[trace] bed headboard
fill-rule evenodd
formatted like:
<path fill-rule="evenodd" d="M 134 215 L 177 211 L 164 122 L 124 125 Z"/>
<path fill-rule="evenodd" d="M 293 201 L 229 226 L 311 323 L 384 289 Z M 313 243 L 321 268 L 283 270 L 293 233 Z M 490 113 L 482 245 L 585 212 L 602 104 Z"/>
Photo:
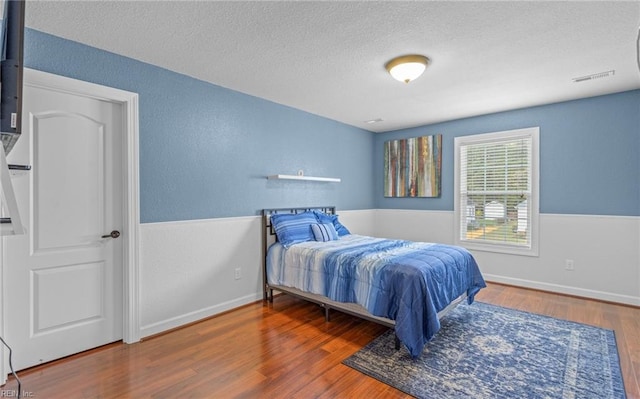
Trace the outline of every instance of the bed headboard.
<path fill-rule="evenodd" d="M 334 215 L 336 212 L 336 206 L 320 206 L 318 207 L 302 207 L 284 208 L 262 209 L 262 220 L 263 224 L 262 228 L 263 242 L 262 248 L 263 270 L 263 277 L 264 299 L 267 300 L 267 295 L 266 256 L 268 247 L 277 240 L 273 226 L 270 217 L 275 214 L 296 214 L 316 210 L 324 212 L 324 213 Z"/>

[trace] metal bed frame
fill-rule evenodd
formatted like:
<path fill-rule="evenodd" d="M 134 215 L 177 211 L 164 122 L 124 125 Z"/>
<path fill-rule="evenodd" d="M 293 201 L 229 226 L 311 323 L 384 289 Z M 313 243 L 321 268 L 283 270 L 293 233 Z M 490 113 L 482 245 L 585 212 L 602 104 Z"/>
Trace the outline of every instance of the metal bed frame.
<path fill-rule="evenodd" d="M 270 220 L 270 216 L 274 214 L 293 214 L 302 213 L 307 211 L 318 210 L 327 214 L 336 215 L 336 206 L 321 206 L 319 207 L 283 208 L 271 209 L 262 209 L 263 229 L 262 228 L 263 239 L 262 255 L 263 263 L 263 301 L 273 303 L 274 297 L 274 291 L 285 293 L 316 304 L 323 308 L 325 313 L 325 321 L 330 322 L 330 310 L 332 309 L 392 328 L 395 328 L 395 321 L 390 319 L 373 315 L 359 304 L 338 302 L 332 300 L 324 296 L 299 290 L 295 288 L 277 285 L 269 284 L 267 274 L 266 258 L 268 247 L 277 240 L 274 228 Z M 438 317 L 441 318 L 456 307 L 461 302 L 467 297 L 465 293 L 450 303 L 447 307 L 438 313 Z M 400 340 L 395 336 L 395 348 L 400 349 Z"/>

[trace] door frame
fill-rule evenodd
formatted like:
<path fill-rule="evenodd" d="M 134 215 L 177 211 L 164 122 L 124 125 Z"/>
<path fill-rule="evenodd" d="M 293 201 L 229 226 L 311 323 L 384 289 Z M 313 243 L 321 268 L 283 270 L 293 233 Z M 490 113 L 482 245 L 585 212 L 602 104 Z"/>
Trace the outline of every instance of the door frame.
<path fill-rule="evenodd" d="M 24 68 L 24 85 L 43 88 L 105 101 L 121 105 L 123 113 L 122 140 L 123 167 L 121 176 L 123 197 L 123 247 L 123 341 L 128 344 L 140 341 L 140 323 L 139 306 L 140 302 L 139 239 L 139 143 L 138 94 L 122 90 L 31 69 Z M 4 361 L 0 362 L 0 385 L 5 383 L 9 372 L 8 361 L 8 350 L 3 346 L 0 351 Z M 6 291 L 3 287 L 0 297 L 0 330 L 5 336 L 5 310 L 6 302 L 4 296 Z M 5 260 L 3 254 L 0 258 L 0 270 L 1 286 L 5 287 L 4 268 Z M 0 253 L 4 253 L 3 246 L 7 238 L 3 237 L 0 241 Z"/>

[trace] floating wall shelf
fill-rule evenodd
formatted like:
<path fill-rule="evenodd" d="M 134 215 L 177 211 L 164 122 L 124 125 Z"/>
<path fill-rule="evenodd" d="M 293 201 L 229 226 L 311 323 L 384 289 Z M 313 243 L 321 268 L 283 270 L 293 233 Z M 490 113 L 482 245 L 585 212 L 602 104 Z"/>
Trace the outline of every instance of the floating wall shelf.
<path fill-rule="evenodd" d="M 320 182 L 339 182 L 342 180 L 339 178 L 315 177 L 310 176 L 290 175 L 279 174 L 277 175 L 271 175 L 267 176 L 268 179 L 291 180 L 317 181 Z"/>

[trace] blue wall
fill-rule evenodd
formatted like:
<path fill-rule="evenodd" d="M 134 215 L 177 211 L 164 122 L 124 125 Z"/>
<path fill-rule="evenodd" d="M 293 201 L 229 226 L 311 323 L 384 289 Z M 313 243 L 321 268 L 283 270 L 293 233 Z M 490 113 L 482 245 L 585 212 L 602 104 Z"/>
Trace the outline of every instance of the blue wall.
<path fill-rule="evenodd" d="M 366 209 L 374 206 L 373 133 L 288 107 L 230 90 L 128 58 L 29 29 L 25 39 L 25 65 L 31 68 L 77 79 L 139 93 L 140 149 L 140 200 L 141 222 L 153 222 L 254 215 L 262 208 L 273 207 L 335 205 L 340 209 Z M 342 183 L 327 183 L 267 180 L 266 176 L 272 174 L 294 174 L 302 168 L 308 176 L 341 177 Z"/>
<path fill-rule="evenodd" d="M 640 89 L 621 93 L 480 116 L 380 134 L 375 137 L 375 208 L 442 210 L 454 210 L 454 138 L 459 136 L 540 126 L 540 209 L 541 213 L 640 216 Z M 385 141 L 434 134 L 443 134 L 442 173 L 442 195 L 438 198 L 384 198 L 383 193 L 383 146 Z"/>
<path fill-rule="evenodd" d="M 540 209 L 542 213 L 640 216 L 640 90 L 480 116 L 380 134 L 376 134 L 314 115 L 226 89 L 154 66 L 32 30 L 27 30 L 25 45 L 25 64 L 31 68 L 140 93 L 140 166 L 141 222 L 151 222 L 252 215 L 265 207 L 336 205 L 340 209 L 368 209 L 372 208 L 453 210 L 453 138 L 458 136 L 540 126 Z M 383 193 L 383 141 L 432 134 L 443 134 L 442 195 L 438 198 L 384 198 Z M 266 180 L 265 175 L 283 173 L 293 174 L 303 168 L 306 174 L 342 178 L 341 184 Z"/>

